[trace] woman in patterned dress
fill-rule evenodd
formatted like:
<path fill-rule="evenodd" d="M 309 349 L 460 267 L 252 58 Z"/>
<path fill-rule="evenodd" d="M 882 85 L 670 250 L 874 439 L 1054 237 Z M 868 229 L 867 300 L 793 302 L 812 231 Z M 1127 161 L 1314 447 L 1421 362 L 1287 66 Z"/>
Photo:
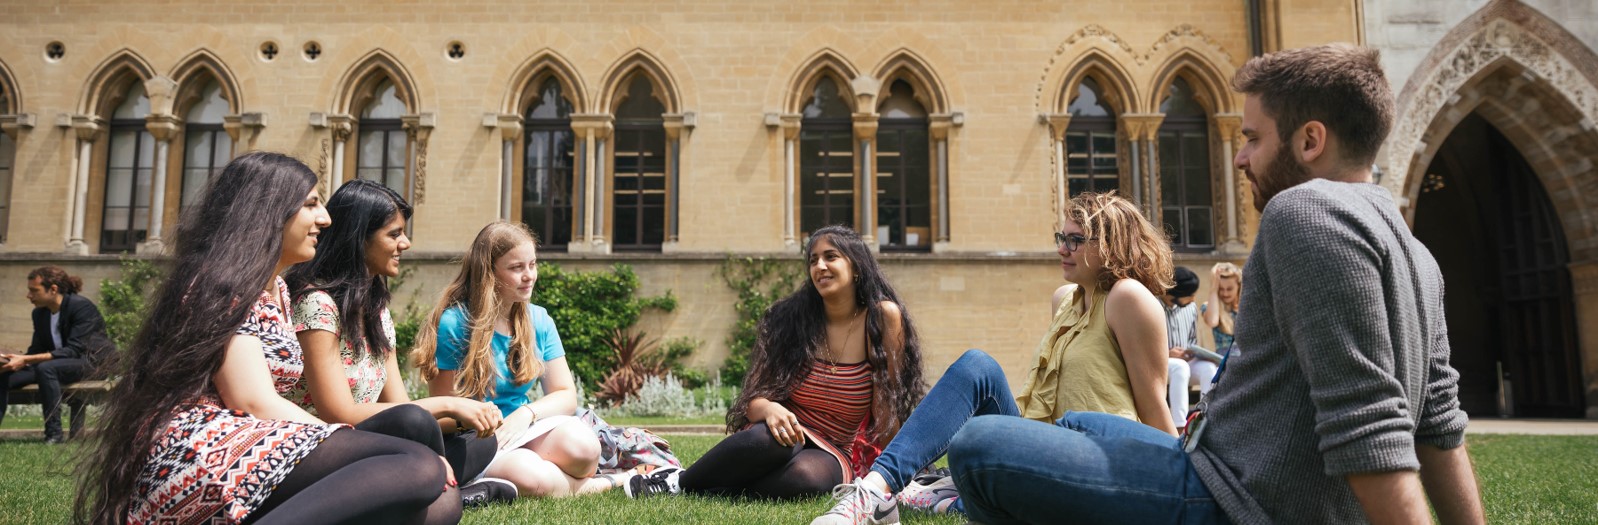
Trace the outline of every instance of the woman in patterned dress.
<path fill-rule="evenodd" d="M 823 493 L 864 471 L 896 433 L 925 391 L 918 338 L 909 315 L 861 237 L 844 226 L 828 226 L 812 233 L 806 248 L 808 278 L 798 290 L 773 304 L 763 317 L 741 394 L 727 415 L 729 435 L 686 470 L 669 468 L 629 480 L 628 493 L 634 496 L 673 493 L 739 494 L 773 498 L 803 497 Z"/>
<path fill-rule="evenodd" d="M 280 396 L 299 380 L 303 360 L 289 320 L 287 288 L 277 274 L 314 256 L 318 229 L 329 224 L 311 170 L 297 160 L 281 154 L 258 152 L 236 157 L 207 186 L 200 203 L 186 210 L 178 227 L 172 263 L 134 343 L 128 348 L 94 443 L 85 453 L 74 520 L 91 523 L 456 523 L 461 506 L 446 464 L 419 443 L 324 423 Z"/>
<path fill-rule="evenodd" d="M 412 360 L 428 381 L 431 394 L 485 400 L 497 406 L 506 421 L 497 436 L 501 450 L 484 475 L 513 482 L 522 497 L 561 497 L 605 491 L 613 486 L 609 476 L 596 476 L 601 447 L 593 428 L 574 416 L 577 405 L 575 382 L 553 321 L 545 309 L 530 302 L 537 275 L 536 240 L 525 224 L 500 221 L 485 226 L 474 239 L 454 280 L 448 285 L 418 337 Z M 542 397 L 531 394 L 535 386 L 541 387 Z"/>
<path fill-rule="evenodd" d="M 398 276 L 400 254 L 411 247 L 405 226 L 413 210 L 398 193 L 378 182 L 358 179 L 345 183 L 327 202 L 332 224 L 319 233 L 316 257 L 289 269 L 283 276 L 294 296 L 293 313 L 295 328 L 305 355 L 305 376 L 285 397 L 324 420 L 406 438 L 428 446 L 447 459 L 461 480 L 472 480 L 479 475 L 496 454 L 496 443 L 492 435 L 502 418 L 494 404 L 453 396 L 435 396 L 412 401 L 407 393 L 398 364 L 394 325 L 388 307 L 390 296 L 387 280 Z M 508 481 L 487 479 L 461 488 L 463 503 L 470 505 L 514 499 L 516 490 Z M 405 404 L 417 405 L 431 415 L 407 427 L 372 429 L 364 426 L 372 417 L 388 409 Z"/>

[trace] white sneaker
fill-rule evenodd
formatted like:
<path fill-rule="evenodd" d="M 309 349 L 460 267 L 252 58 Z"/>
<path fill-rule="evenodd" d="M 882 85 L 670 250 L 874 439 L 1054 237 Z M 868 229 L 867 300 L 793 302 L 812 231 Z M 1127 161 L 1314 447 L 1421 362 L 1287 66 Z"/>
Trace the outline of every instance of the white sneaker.
<path fill-rule="evenodd" d="M 837 502 L 829 512 L 814 519 L 810 525 L 896 525 L 900 523 L 897 506 L 895 499 L 886 495 L 857 478 L 854 483 L 837 485 L 833 490 L 832 496 Z"/>
<path fill-rule="evenodd" d="M 896 495 L 897 502 L 911 508 L 927 512 L 942 514 L 949 513 L 954 504 L 960 497 L 952 476 L 927 476 L 917 478 Z"/>
<path fill-rule="evenodd" d="M 663 494 L 680 494 L 682 490 L 679 484 L 679 478 L 683 469 L 674 467 L 667 467 L 655 471 L 649 474 L 634 476 L 626 482 L 625 491 L 628 496 L 633 499 Z"/>

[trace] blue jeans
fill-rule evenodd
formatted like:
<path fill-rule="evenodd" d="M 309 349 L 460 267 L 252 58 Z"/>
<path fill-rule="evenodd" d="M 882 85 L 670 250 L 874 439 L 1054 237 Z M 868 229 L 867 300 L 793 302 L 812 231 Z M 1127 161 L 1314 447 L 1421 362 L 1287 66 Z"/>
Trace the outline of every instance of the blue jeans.
<path fill-rule="evenodd" d="M 1103 413 L 1069 412 L 1053 425 L 1014 417 L 980 417 L 971 421 L 955 436 L 950 449 L 950 467 L 968 515 L 975 521 L 991 525 L 1007 523 L 1053 523 L 1067 519 L 1079 523 L 1144 523 L 1223 524 L 1229 522 L 1199 478 L 1178 439 L 1136 421 Z"/>
<path fill-rule="evenodd" d="M 1019 412 L 1001 367 L 989 356 L 980 350 L 967 351 L 951 365 L 914 410 L 894 438 L 877 458 L 871 468 L 885 478 L 892 492 L 898 492 L 906 486 L 919 470 L 931 464 L 946 453 L 955 434 L 973 417 L 983 415 L 1002 415 L 1019 420 Z M 957 501 L 953 510 L 962 511 L 963 502 Z"/>

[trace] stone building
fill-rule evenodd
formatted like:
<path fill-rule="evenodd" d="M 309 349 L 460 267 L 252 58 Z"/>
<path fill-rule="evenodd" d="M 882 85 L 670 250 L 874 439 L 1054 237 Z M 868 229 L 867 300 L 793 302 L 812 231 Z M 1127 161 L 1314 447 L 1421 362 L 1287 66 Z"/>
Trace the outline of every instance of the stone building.
<path fill-rule="evenodd" d="M 1447 284 L 1447 311 L 1454 364 L 1462 375 L 1461 400 L 1471 414 L 1598 418 L 1598 126 L 1598 4 L 1581 0 L 1366 0 L 1364 18 L 1368 45 L 1382 49 L 1398 104 L 1397 123 L 1380 159 L 1381 183 L 1397 194 L 1416 234 L 1439 259 Z"/>
<path fill-rule="evenodd" d="M 969 346 L 988 349 L 1018 378 L 1048 323 L 1048 294 L 1062 282 L 1051 238 L 1070 192 L 1118 189 L 1170 229 L 1179 262 L 1204 274 L 1215 261 L 1243 261 L 1257 220 L 1242 176 L 1228 165 L 1238 143 L 1241 101 L 1226 88 L 1232 73 L 1252 54 L 1284 47 L 1365 39 L 1362 23 L 1382 17 L 1357 0 L 1089 0 L 1043 4 L 1011 1 L 795 2 L 712 0 L 666 4 L 636 0 L 424 3 L 356 2 L 83 2 L 68 5 L 2 0 L 0 9 L 0 281 L 13 289 L 0 300 L 0 345 L 24 346 L 28 329 L 23 275 L 37 264 L 58 264 L 86 277 L 91 298 L 122 255 L 151 256 L 167 245 L 176 217 L 211 173 L 240 151 L 273 150 L 291 153 L 315 169 L 328 190 L 355 176 L 383 181 L 414 201 L 414 248 L 404 263 L 417 269 L 420 303 L 426 304 L 455 270 L 451 263 L 482 225 L 496 219 L 524 220 L 543 237 L 542 258 L 585 270 L 622 262 L 636 267 L 648 294 L 671 290 L 682 300 L 676 312 L 646 318 L 644 329 L 659 337 L 694 336 L 706 343 L 693 359 L 702 367 L 719 364 L 734 317 L 732 292 L 713 272 L 728 254 L 797 259 L 806 232 L 829 222 L 852 224 L 873 242 L 921 328 L 933 375 Z M 1414 179 L 1395 166 L 1385 185 Z"/>

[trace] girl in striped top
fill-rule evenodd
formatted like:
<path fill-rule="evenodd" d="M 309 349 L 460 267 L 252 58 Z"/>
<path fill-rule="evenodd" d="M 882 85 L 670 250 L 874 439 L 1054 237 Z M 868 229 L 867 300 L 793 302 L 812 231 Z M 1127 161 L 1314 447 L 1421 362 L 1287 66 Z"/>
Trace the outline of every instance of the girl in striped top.
<path fill-rule="evenodd" d="M 912 411 L 925 391 L 919 344 L 911 319 L 861 237 L 847 227 L 831 226 L 814 231 L 806 246 L 808 278 L 799 290 L 773 304 L 762 319 L 741 394 L 727 415 L 729 436 L 687 469 L 665 469 L 629 480 L 629 496 L 685 492 L 780 498 L 810 496 L 822 493 L 865 472 Z"/>

